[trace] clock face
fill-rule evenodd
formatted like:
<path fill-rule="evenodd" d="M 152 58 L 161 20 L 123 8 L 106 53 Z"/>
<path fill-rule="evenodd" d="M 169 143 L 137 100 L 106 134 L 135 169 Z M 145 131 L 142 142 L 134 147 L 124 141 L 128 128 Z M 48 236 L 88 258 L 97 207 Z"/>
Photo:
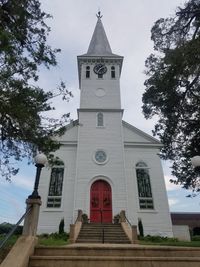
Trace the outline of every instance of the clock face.
<path fill-rule="evenodd" d="M 94 72 L 97 74 L 103 75 L 104 74 L 107 72 L 107 67 L 103 64 L 100 63 L 94 66 Z"/>
<path fill-rule="evenodd" d="M 102 150 L 98 150 L 97 152 L 96 150 L 95 156 L 95 160 L 99 163 L 104 163 L 106 161 L 107 157 L 106 153 Z"/>

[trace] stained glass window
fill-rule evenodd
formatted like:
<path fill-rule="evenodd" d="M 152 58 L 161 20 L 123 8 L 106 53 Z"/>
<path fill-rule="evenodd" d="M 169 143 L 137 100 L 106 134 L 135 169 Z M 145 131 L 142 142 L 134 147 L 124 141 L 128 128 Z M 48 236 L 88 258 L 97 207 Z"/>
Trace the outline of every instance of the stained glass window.
<path fill-rule="evenodd" d="M 61 201 L 63 182 L 64 172 L 64 168 L 62 167 L 55 167 L 53 168 L 52 168 L 50 180 L 49 191 L 47 202 L 47 207 L 58 208 L 61 206 Z"/>
<path fill-rule="evenodd" d="M 147 165 L 143 162 L 140 162 L 136 164 L 136 169 L 137 181 L 138 189 L 139 201 L 139 205 L 141 209 L 152 209 L 154 208 L 152 194 L 150 179 L 149 172 Z"/>

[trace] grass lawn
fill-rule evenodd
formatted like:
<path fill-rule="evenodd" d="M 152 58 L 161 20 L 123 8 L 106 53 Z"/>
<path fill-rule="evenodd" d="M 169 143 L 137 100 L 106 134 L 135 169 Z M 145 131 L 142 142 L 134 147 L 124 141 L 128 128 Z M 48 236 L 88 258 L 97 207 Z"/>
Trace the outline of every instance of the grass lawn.
<path fill-rule="evenodd" d="M 18 236 L 14 235 L 7 241 L 7 242 L 3 248 L 1 249 L 0 250 L 0 265 L 1 263 L 8 253 L 13 245 L 14 245 L 18 238 Z M 4 239 L 4 235 L 0 235 L 0 241 Z"/>
<path fill-rule="evenodd" d="M 50 237 L 47 238 L 43 237 L 39 237 L 38 244 L 38 245 L 47 246 L 61 246 L 69 244 L 69 240 L 68 239 L 54 238 L 50 236 Z"/>
<path fill-rule="evenodd" d="M 172 238 L 157 236 L 152 236 L 148 235 L 144 237 L 139 237 L 139 244 L 144 245 L 151 245 L 168 246 L 174 246 L 191 247 L 200 247 L 200 236 L 196 236 L 192 238 L 192 241 L 180 241 L 176 238 Z"/>
<path fill-rule="evenodd" d="M 66 234 L 61 235 L 57 234 L 54 234 L 50 235 L 44 235 L 38 236 L 39 240 L 38 239 L 38 244 L 44 246 L 60 246 L 67 245 L 69 242 L 68 235 Z M 7 242 L 3 248 L 1 249 L 0 250 L 0 264 L 9 252 L 12 247 L 15 243 L 19 237 L 19 235 L 13 235 Z M 4 235 L 0 235 L 0 241 L 4 239 Z"/>
<path fill-rule="evenodd" d="M 200 241 L 166 241 L 158 242 L 139 240 L 139 244 L 142 245 L 151 245 L 168 246 L 173 246 L 190 247 L 200 247 Z"/>

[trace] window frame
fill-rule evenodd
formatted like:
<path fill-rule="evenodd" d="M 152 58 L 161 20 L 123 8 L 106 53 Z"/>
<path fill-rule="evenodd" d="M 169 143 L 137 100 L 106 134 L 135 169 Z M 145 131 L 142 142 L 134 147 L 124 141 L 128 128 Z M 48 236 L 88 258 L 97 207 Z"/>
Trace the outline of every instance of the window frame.
<path fill-rule="evenodd" d="M 90 70 L 90 66 L 87 65 L 85 71 L 85 77 L 86 79 L 90 79 L 90 73 L 91 75 Z"/>
<path fill-rule="evenodd" d="M 101 128 L 105 127 L 105 121 L 104 117 L 105 117 L 103 112 L 99 111 L 101 112 L 97 112 L 96 117 L 96 127 Z M 102 115 L 102 125 L 99 124 L 99 115 Z"/>
<path fill-rule="evenodd" d="M 135 165 L 136 175 L 137 184 L 138 194 L 138 202 L 140 210 L 147 211 L 151 211 L 155 210 L 155 207 L 153 199 L 153 195 L 152 191 L 151 180 L 149 170 L 150 169 L 146 163 L 142 161 L 140 161 Z M 143 170 L 143 176 L 144 174 L 148 177 L 140 177 L 138 176 L 138 172 L 139 170 Z M 142 179 L 142 182 L 139 182 L 140 179 Z M 144 194 L 142 197 L 141 194 Z M 143 189 L 142 187 L 140 186 L 143 186 Z M 140 167 L 139 165 L 140 163 Z M 142 188 L 142 190 L 140 189 Z M 148 196 L 149 195 L 151 196 Z"/>
<path fill-rule="evenodd" d="M 111 79 L 116 79 L 116 71 L 115 66 L 111 66 Z"/>
<path fill-rule="evenodd" d="M 49 183 L 48 190 L 46 206 L 47 209 L 60 209 L 62 206 L 62 200 L 64 184 L 64 175 L 65 169 L 63 164 L 59 165 L 56 165 L 51 168 Z M 51 194 L 50 190 L 52 185 L 51 185 L 53 177 L 52 174 L 54 169 L 61 169 L 62 171 L 62 178 L 61 185 L 59 185 L 59 178 L 54 178 L 58 180 L 57 183 L 57 187 L 62 187 L 60 189 L 60 194 Z M 52 206 L 49 205 L 53 204 L 52 205 Z M 58 188 L 57 189 L 58 192 Z M 56 174 L 55 175 L 56 177 Z"/>

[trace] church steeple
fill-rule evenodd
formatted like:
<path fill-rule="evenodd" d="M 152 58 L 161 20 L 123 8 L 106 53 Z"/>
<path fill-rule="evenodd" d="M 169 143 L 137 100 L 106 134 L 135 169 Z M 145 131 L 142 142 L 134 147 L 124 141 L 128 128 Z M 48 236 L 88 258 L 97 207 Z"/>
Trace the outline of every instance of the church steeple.
<path fill-rule="evenodd" d="M 87 53 L 84 55 L 92 56 L 90 55 L 99 56 L 104 56 L 113 55 L 111 48 L 106 35 L 101 19 L 102 17 L 99 11 L 97 17 L 98 18 L 94 32 L 91 39 Z"/>
<path fill-rule="evenodd" d="M 93 72 L 93 75 L 92 72 L 94 70 L 94 66 L 101 62 L 102 64 L 107 65 L 106 68 L 107 68 L 112 65 L 117 70 L 118 68 L 118 79 L 120 76 L 122 66 L 123 58 L 123 57 L 116 54 L 113 54 L 108 40 L 101 20 L 102 16 L 100 12 L 98 12 L 97 18 L 97 22 L 91 39 L 87 53 L 81 55 L 77 57 L 78 61 L 78 65 L 79 83 L 80 88 L 83 81 L 86 78 L 96 79 Z M 88 72 L 87 72 L 89 76 L 85 77 L 86 69 L 86 67 Z"/>

